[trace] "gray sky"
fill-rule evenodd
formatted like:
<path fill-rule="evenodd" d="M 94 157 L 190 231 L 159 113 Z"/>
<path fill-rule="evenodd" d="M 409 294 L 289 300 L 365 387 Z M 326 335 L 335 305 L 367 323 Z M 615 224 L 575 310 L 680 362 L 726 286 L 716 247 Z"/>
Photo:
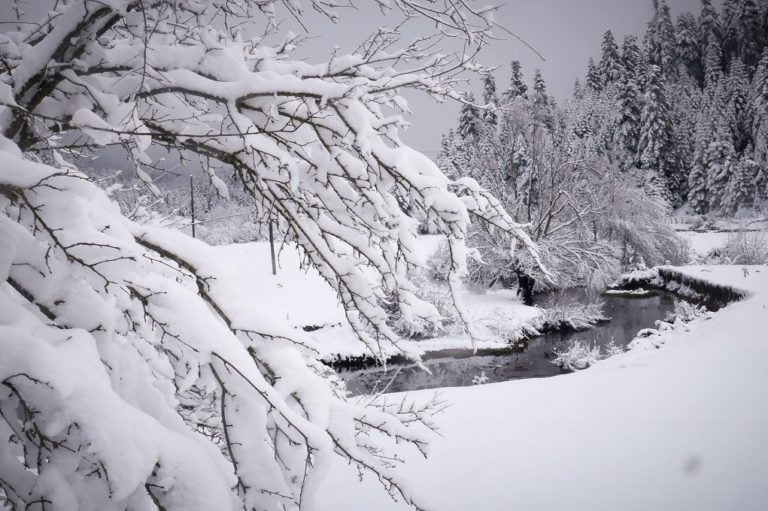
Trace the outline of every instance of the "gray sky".
<path fill-rule="evenodd" d="M 498 13 L 496 20 L 536 49 L 547 61 L 542 60 L 522 43 L 511 37 L 493 43 L 482 52 L 479 61 L 487 67 L 499 67 L 495 74 L 499 93 L 505 89 L 509 80 L 509 64 L 513 59 L 521 62 L 524 75 L 529 84 L 536 68 L 540 68 L 550 93 L 560 102 L 570 97 L 575 79 L 583 77 L 590 55 L 598 61 L 603 33 L 611 28 L 619 45 L 626 34 L 642 35 L 652 14 L 652 0 L 508 0 Z M 335 43 L 345 49 L 352 49 L 372 27 L 396 22 L 380 15 L 376 9 L 366 8 L 368 0 L 359 0 L 358 5 L 359 11 L 340 11 L 344 18 L 337 26 L 325 20 L 313 18 L 308 27 L 315 37 L 307 47 L 299 50 L 312 58 L 322 58 Z M 459 107 L 455 103 L 437 104 L 429 98 L 408 94 L 407 98 L 414 114 L 409 119 L 412 125 L 403 136 L 404 141 L 433 157 L 439 146 L 440 135 L 455 124 Z M 701 0 L 668 0 L 674 20 L 681 12 L 690 11 L 698 15 Z M 723 0 L 714 0 L 713 4 L 720 10 Z M 476 97 L 481 92 L 476 85 Z M 499 30 L 497 36 L 505 35 Z"/>
<path fill-rule="evenodd" d="M 583 76 L 589 56 L 599 59 L 602 34 L 609 28 L 614 31 L 618 44 L 627 33 L 642 34 L 653 10 L 651 0 L 508 0 L 497 14 L 497 21 L 532 46 L 546 58 L 544 62 L 523 44 L 511 37 L 493 43 L 481 53 L 480 63 L 489 67 L 498 67 L 496 75 L 499 92 L 506 88 L 509 78 L 509 62 L 518 59 L 522 64 L 524 76 L 530 82 L 536 67 L 540 68 L 551 94 L 559 101 L 567 99 L 571 93 L 575 79 Z M 371 0 L 354 0 L 358 10 L 344 9 L 339 11 L 342 16 L 341 22 L 334 24 L 309 10 L 304 17 L 311 37 L 296 53 L 311 60 L 327 60 L 333 47 L 337 45 L 343 50 L 351 51 L 377 26 L 398 24 L 396 16 L 382 16 Z M 455 124 L 459 106 L 454 103 L 438 104 L 423 95 L 408 94 L 407 98 L 413 114 L 409 119 L 411 126 L 403 136 L 404 141 L 433 157 L 439 146 L 440 135 Z M 688 10 L 698 14 L 701 0 L 668 0 L 673 17 Z M 46 3 L 39 0 L 26 0 L 26 12 L 34 16 L 39 9 L 44 12 Z M 0 20 L 12 19 L 9 0 L 0 0 Z M 283 26 L 303 33 L 300 26 L 290 19 L 286 19 Z M 429 28 L 416 25 L 410 28 L 409 33 L 416 34 Z M 719 10 L 723 0 L 714 0 L 714 4 Z"/>

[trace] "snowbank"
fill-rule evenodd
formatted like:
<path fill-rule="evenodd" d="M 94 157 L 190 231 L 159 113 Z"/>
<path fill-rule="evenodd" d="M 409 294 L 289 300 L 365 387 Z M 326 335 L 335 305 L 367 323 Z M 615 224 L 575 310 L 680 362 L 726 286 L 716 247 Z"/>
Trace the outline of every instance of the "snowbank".
<path fill-rule="evenodd" d="M 768 378 L 768 267 L 698 266 L 673 269 L 689 276 L 747 291 L 746 299 L 723 308 L 710 319 L 700 318 L 688 324 L 690 331 L 665 332 L 666 342 L 658 349 L 633 351 L 607 359 L 582 372 L 545 379 L 526 380 L 442 390 L 441 398 L 452 402 L 441 421 L 441 436 L 434 439 L 429 460 L 410 460 L 402 469 L 415 488 L 420 488 L 432 508 L 447 511 L 481 510 L 485 511 L 578 509 L 601 510 L 763 510 L 768 499 L 768 409 L 766 402 Z M 369 511 L 406 509 L 376 492 L 375 482 L 369 479 L 358 485 L 354 471 L 339 462 L 331 472 L 321 492 L 320 508 L 339 511 L 365 509 Z M 434 392 L 420 391 L 409 396 L 426 399 Z"/>
<path fill-rule="evenodd" d="M 259 312 L 260 316 L 278 319 L 311 344 L 324 360 L 360 358 L 372 355 L 349 327 L 343 308 L 335 292 L 314 268 L 303 266 L 301 255 L 293 244 L 278 245 L 278 274 L 272 276 L 268 242 L 215 246 L 233 268 L 228 277 L 236 281 L 220 284 L 234 288 L 256 289 L 260 291 L 248 296 L 248 307 Z M 465 290 L 462 294 L 468 317 L 486 338 L 475 343 L 478 350 L 505 348 L 510 337 L 518 338 L 531 333 L 543 319 L 543 309 L 523 305 L 516 297 L 514 291 L 501 290 L 478 294 Z M 473 348 L 468 335 L 447 332 L 438 338 L 415 341 L 401 341 L 401 347 L 422 354 L 436 351 Z M 441 236 L 421 236 L 414 245 L 423 263 L 439 242 Z M 398 354 L 394 349 L 384 347 L 384 351 L 392 355 Z M 502 328 L 505 335 L 497 335 Z"/>

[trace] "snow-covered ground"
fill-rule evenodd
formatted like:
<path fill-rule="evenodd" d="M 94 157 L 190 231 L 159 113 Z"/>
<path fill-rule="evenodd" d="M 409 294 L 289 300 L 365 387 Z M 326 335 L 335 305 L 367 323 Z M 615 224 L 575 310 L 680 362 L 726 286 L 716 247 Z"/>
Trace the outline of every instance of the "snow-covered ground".
<path fill-rule="evenodd" d="M 682 231 L 677 233 L 683 238 L 689 241 L 693 253 L 697 256 L 706 256 L 712 249 L 724 247 L 728 239 L 729 233 L 725 232 L 704 232 Z"/>
<path fill-rule="evenodd" d="M 344 357 L 356 357 L 370 354 L 348 326 L 343 309 L 334 291 L 322 278 L 314 268 L 301 268 L 301 257 L 294 245 L 279 246 L 277 275 L 272 275 L 268 242 L 226 245 L 215 248 L 232 268 L 231 277 L 238 279 L 229 286 L 260 290 L 248 297 L 250 307 L 262 316 L 275 318 L 311 343 L 320 352 L 321 358 L 330 359 L 337 355 Z M 479 294 L 467 290 L 462 294 L 470 320 L 488 337 L 475 343 L 478 349 L 503 347 L 507 341 L 493 333 L 499 328 L 504 328 L 506 332 L 523 331 L 544 312 L 541 308 L 525 306 L 516 297 L 514 291 L 502 290 Z M 466 334 L 447 333 L 436 338 L 419 341 L 402 341 L 403 347 L 421 353 L 446 349 L 472 349 L 472 343 Z M 424 236 L 419 238 L 416 249 L 426 258 L 440 241 L 440 236 Z"/>
<path fill-rule="evenodd" d="M 689 324 L 690 331 L 665 332 L 661 340 L 604 361 L 585 371 L 546 379 L 524 380 L 470 387 L 442 389 L 440 398 L 453 403 L 439 419 L 440 436 L 435 435 L 428 460 L 411 451 L 407 463 L 400 468 L 431 508 L 443 511 L 529 509 L 643 510 L 648 509 L 700 510 L 763 509 L 768 499 L 768 326 L 768 267 L 730 266 L 694 266 L 677 269 L 689 275 L 744 290 L 750 297 L 716 313 L 712 319 L 700 318 Z M 299 271 L 299 253 L 287 245 L 280 254 L 278 276 L 271 276 L 267 243 L 221 246 L 221 254 L 229 257 L 242 284 L 259 287 L 257 310 L 283 318 L 298 334 L 312 340 L 323 354 L 363 355 L 365 350 L 349 329 L 333 292 L 314 270 Z M 321 491 L 319 509 L 368 511 L 408 509 L 390 499 L 370 477 L 359 483 L 356 470 L 340 462 L 331 469 Z M 541 313 L 539 309 L 521 306 L 509 291 L 482 295 L 464 294 L 474 319 L 516 315 L 521 324 Z M 724 244 L 727 233 L 690 234 L 697 253 Z M 465 336 L 446 336 L 421 344 L 421 351 L 469 345 Z M 411 392 L 408 398 L 431 399 L 435 391 Z M 420 251 L 429 252 L 437 239 L 424 237 Z M 304 333 L 303 326 L 323 326 L 318 330 Z"/>
<path fill-rule="evenodd" d="M 690 330 L 664 333 L 665 343 L 658 349 L 638 349 L 606 360 L 585 371 L 546 379 L 524 380 L 472 387 L 444 389 L 440 397 L 453 403 L 440 420 L 442 436 L 435 436 L 428 460 L 413 457 L 401 468 L 432 508 L 443 511 L 548 510 L 764 510 L 768 499 L 768 309 L 768 268 L 734 266 L 677 268 L 689 275 L 748 291 L 749 297 L 718 312 L 710 319 L 700 318 L 689 324 Z M 358 484 L 355 469 L 340 463 L 331 470 L 321 493 L 320 510 L 393 510 L 406 508 L 391 501 L 370 477 Z M 421 390 L 410 396 L 427 399 L 434 392 Z"/>

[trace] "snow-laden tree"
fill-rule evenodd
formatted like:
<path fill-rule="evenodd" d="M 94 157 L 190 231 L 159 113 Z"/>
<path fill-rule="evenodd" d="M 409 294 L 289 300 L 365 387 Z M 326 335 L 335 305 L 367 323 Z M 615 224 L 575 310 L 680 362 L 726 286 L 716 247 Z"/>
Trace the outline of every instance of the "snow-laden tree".
<path fill-rule="evenodd" d="M 512 61 L 511 66 L 510 85 L 504 92 L 502 96 L 502 100 L 504 104 L 511 102 L 519 98 L 526 99 L 528 88 L 523 79 L 523 75 L 521 69 L 521 65 L 519 61 Z"/>
<path fill-rule="evenodd" d="M 768 176 L 768 48 L 763 51 L 762 57 L 754 75 L 751 87 L 748 110 L 749 110 L 748 117 L 752 123 L 752 128 L 751 132 L 754 143 L 753 154 L 753 159 L 762 165 Z"/>
<path fill-rule="evenodd" d="M 649 63 L 658 67 L 666 79 L 670 79 L 676 75 L 677 69 L 676 41 L 675 28 L 671 18 L 670 10 L 665 0 L 653 0 L 654 13 L 648 25 L 644 40 L 645 54 Z"/>
<path fill-rule="evenodd" d="M 612 31 L 609 30 L 604 33 L 601 48 L 602 52 L 599 67 L 600 74 L 602 75 L 603 83 L 607 86 L 616 83 L 620 78 L 623 72 L 618 48 Z"/>
<path fill-rule="evenodd" d="M 131 222 L 75 164 L 110 147 L 123 150 L 128 167 L 153 191 L 150 167 L 164 148 L 181 161 L 199 161 L 209 169 L 229 168 L 258 205 L 271 210 L 338 295 L 353 329 L 374 354 L 400 343 L 387 323 L 387 310 L 396 307 L 402 319 L 431 322 L 440 319 L 435 307 L 418 299 L 407 272 L 417 262 L 414 243 L 418 214 L 446 236 L 449 247 L 448 281 L 454 292 L 465 269 L 465 234 L 472 214 L 537 256 L 529 238 L 495 200 L 468 178 L 450 182 L 430 160 L 405 146 L 397 136 L 404 119 L 391 112 L 408 108 L 397 92 L 407 86 L 439 97 L 456 96 L 451 87 L 455 73 L 470 65 L 471 53 L 433 53 L 437 39 L 426 37 L 398 46 L 398 30 L 381 27 L 351 55 L 336 55 L 315 65 L 291 56 L 301 37 L 279 31 L 281 15 L 302 17 L 300 3 L 257 0 L 51 0 L 43 16 L 21 20 L 0 37 L 0 277 L 0 500 L 13 509 L 309 509 L 329 458 L 337 455 L 379 480 L 387 492 L 418 508 L 424 507 L 394 469 L 388 442 L 408 443 L 425 453 L 431 409 L 428 403 L 351 402 L 317 361 L 312 343 L 248 306 L 250 289 L 242 289 L 231 264 L 205 244 L 178 232 Z M 483 46 L 493 24 L 492 9 L 476 9 L 466 4 L 379 0 L 378 7 L 410 17 L 426 17 L 441 37 L 462 37 L 468 49 Z M 336 20 L 335 2 L 311 0 L 307 7 Z M 267 26 L 256 38 L 248 33 L 253 22 Z"/>
<path fill-rule="evenodd" d="M 750 85 L 745 66 L 739 58 L 735 58 L 731 63 L 726 85 L 726 99 L 729 109 L 732 113 L 731 124 L 730 128 L 732 133 L 734 146 L 737 154 L 743 154 L 747 149 L 750 144 L 751 132 L 751 128 L 748 116 L 749 91 Z"/>
<path fill-rule="evenodd" d="M 485 111 L 483 113 L 483 119 L 486 129 L 495 130 L 498 121 L 497 117 L 496 108 L 498 106 L 499 102 L 496 91 L 496 86 L 494 76 L 490 73 L 483 74 L 483 102 L 486 107 Z"/>
<path fill-rule="evenodd" d="M 679 65 L 692 77 L 700 84 L 703 80 L 703 71 L 701 67 L 701 49 L 699 43 L 697 21 L 691 12 L 679 14 L 676 24 L 676 40 L 677 44 L 676 51 Z"/>
<path fill-rule="evenodd" d="M 588 63 L 586 79 L 586 84 L 587 88 L 594 92 L 600 92 L 603 87 L 603 80 L 600 71 L 598 67 L 595 63 L 593 58 L 591 56 Z"/>
<path fill-rule="evenodd" d="M 754 0 L 726 0 L 723 7 L 724 40 L 723 45 L 725 55 L 730 59 L 738 55 L 749 70 L 753 70 L 760 58 L 761 44 L 764 43 L 759 9 Z"/>
<path fill-rule="evenodd" d="M 723 31 L 719 14 L 712 4 L 711 0 L 701 0 L 702 7 L 698 19 L 698 37 L 702 55 L 705 55 L 710 42 L 710 37 L 719 43 L 722 41 Z"/>
<path fill-rule="evenodd" d="M 658 66 L 650 64 L 647 71 L 645 96 L 642 110 L 638 145 L 639 161 L 641 165 L 649 174 L 649 180 L 654 181 L 659 180 L 665 183 L 667 189 L 675 201 L 679 201 L 683 193 L 681 177 L 678 170 L 674 152 L 674 136 L 670 108 L 666 96 L 664 75 Z"/>

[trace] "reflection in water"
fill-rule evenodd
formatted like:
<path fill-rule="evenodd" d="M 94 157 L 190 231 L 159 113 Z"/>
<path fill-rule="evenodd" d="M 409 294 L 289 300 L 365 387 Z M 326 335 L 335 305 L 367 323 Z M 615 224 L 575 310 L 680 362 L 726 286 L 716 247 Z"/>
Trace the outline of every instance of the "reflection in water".
<path fill-rule="evenodd" d="M 675 298 L 669 293 L 659 293 L 653 297 L 631 298 L 619 296 L 604 296 L 605 312 L 611 320 L 592 329 L 579 332 L 556 332 L 532 339 L 527 344 L 527 349 L 520 353 L 485 356 L 467 356 L 459 358 L 435 358 L 424 361 L 432 375 L 414 366 L 390 365 L 387 372 L 378 367 L 355 371 L 340 371 L 340 376 L 346 380 L 348 389 L 354 394 L 372 393 L 386 388 L 386 392 L 395 392 L 444 387 L 471 385 L 473 379 L 484 373 L 488 383 L 517 379 L 553 376 L 565 372 L 550 362 L 553 350 L 574 339 L 604 346 L 613 340 L 617 346 L 626 346 L 641 329 L 655 327 L 655 321 L 664 319 L 666 312 L 674 310 Z"/>

